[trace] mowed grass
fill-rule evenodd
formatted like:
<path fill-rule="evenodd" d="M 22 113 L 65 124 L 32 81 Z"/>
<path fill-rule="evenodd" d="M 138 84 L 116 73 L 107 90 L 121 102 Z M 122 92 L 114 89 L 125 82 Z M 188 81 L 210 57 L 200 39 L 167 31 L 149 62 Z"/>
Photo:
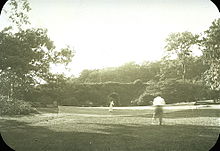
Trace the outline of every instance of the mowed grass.
<path fill-rule="evenodd" d="M 152 120 L 152 114 L 153 108 L 140 109 L 124 108 L 115 109 L 113 113 L 109 113 L 107 108 L 96 108 L 90 107 L 86 108 L 72 107 L 60 107 L 58 114 L 53 111 L 49 114 L 43 114 L 26 116 L 0 117 L 0 131 L 6 143 L 17 151 L 208 151 L 215 143 L 218 137 L 220 130 L 220 113 L 218 108 L 205 107 L 196 109 L 169 108 L 165 109 L 164 121 L 164 125 L 160 126 L 155 124 L 151 124 Z"/>

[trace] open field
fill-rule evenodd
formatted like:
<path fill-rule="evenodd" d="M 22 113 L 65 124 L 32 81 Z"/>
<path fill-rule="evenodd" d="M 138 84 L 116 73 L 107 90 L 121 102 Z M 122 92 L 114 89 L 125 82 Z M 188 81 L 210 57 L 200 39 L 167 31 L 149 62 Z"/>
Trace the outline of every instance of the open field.
<path fill-rule="evenodd" d="M 59 113 L 53 113 L 52 109 L 50 113 L 46 113 L 35 115 L 26 116 L 0 117 L 0 131 L 6 143 L 17 151 L 207 151 L 214 145 L 220 132 L 220 105 L 213 105 L 211 106 L 169 106 L 165 107 L 164 124 L 162 127 L 155 124 L 151 124 L 152 120 L 152 107 L 126 107 L 116 108 L 113 113 L 108 113 L 108 108 L 102 107 L 59 107 Z"/>

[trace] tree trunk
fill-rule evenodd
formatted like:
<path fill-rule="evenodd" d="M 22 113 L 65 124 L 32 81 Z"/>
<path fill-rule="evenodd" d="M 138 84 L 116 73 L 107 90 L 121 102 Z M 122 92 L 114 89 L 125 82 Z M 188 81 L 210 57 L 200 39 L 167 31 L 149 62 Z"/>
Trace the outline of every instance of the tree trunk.
<path fill-rule="evenodd" d="M 184 82 L 185 84 L 185 78 L 186 70 L 185 63 L 182 64 L 183 70 L 182 78 Z"/>

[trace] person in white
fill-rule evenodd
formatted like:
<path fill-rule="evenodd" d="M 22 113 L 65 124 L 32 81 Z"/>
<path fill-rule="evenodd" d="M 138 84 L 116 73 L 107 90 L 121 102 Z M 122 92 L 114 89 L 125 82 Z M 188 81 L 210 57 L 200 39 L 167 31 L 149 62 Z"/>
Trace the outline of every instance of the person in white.
<path fill-rule="evenodd" d="M 109 112 L 112 112 L 113 111 L 114 101 L 111 101 L 110 104 L 109 108 Z"/>
<path fill-rule="evenodd" d="M 163 105 L 165 105 L 165 101 L 162 97 L 158 96 L 155 98 L 154 98 L 153 102 L 153 106 L 155 106 L 154 112 L 153 115 L 153 119 L 152 120 L 156 121 L 157 117 L 159 120 L 159 125 L 162 125 L 163 111 Z M 153 124 L 153 121 L 152 122 Z"/>

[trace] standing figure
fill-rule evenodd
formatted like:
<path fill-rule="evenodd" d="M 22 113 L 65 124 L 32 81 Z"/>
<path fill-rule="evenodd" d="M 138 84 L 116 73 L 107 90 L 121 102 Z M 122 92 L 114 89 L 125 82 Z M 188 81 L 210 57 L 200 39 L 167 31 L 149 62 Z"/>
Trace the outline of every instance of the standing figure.
<path fill-rule="evenodd" d="M 112 112 L 113 111 L 114 101 L 111 101 L 110 104 L 109 108 L 109 112 Z"/>
<path fill-rule="evenodd" d="M 156 96 L 158 97 L 154 98 L 153 102 L 153 106 L 155 107 L 153 115 L 153 119 L 156 121 L 157 117 L 159 120 L 159 125 L 162 125 L 163 111 L 163 105 L 165 105 L 165 102 L 163 98 L 159 96 Z"/>

